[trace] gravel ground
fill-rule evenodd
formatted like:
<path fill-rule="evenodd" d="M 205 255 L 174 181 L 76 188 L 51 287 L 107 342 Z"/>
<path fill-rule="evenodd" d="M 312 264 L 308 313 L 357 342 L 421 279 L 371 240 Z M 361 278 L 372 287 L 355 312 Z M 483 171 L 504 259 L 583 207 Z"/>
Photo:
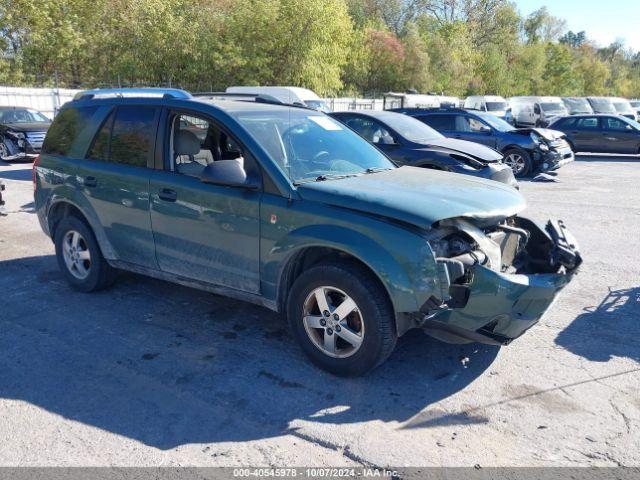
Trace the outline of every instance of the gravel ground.
<path fill-rule="evenodd" d="M 50 240 L 41 233 L 33 210 L 30 165 L 0 164 L 0 178 L 5 179 L 8 216 L 0 218 L 0 466 L 179 466 L 349 466 L 640 466 L 640 263 L 637 259 L 640 234 L 639 158 L 582 156 L 547 181 L 522 182 L 522 191 L 529 203 L 528 215 L 537 219 L 562 218 L 580 241 L 586 264 L 544 319 L 520 339 L 504 349 L 480 345 L 454 346 L 438 342 L 415 330 L 402 338 L 389 361 L 364 379 L 337 379 L 312 367 L 291 339 L 280 317 L 262 308 L 135 275 L 125 275 L 111 290 L 89 295 L 71 291 L 58 272 Z"/>

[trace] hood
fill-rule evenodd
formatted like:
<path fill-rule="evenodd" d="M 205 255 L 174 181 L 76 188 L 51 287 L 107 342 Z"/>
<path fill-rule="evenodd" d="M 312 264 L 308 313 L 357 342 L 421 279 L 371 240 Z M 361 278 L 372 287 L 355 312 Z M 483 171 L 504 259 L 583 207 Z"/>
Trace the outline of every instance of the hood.
<path fill-rule="evenodd" d="M 485 163 L 492 162 L 496 162 L 502 159 L 503 155 L 496 151 L 484 145 L 477 143 L 468 141 L 449 138 L 443 138 L 441 139 L 429 140 L 429 146 L 435 146 L 444 148 L 451 151 L 467 155 L 472 157 L 475 159 Z"/>
<path fill-rule="evenodd" d="M 523 135 L 529 135 L 533 132 L 537 134 L 548 141 L 552 141 L 557 140 L 565 136 L 564 132 L 559 131 L 545 128 L 519 128 L 510 132 Z"/>
<path fill-rule="evenodd" d="M 408 223 L 424 229 L 429 229 L 436 222 L 450 218 L 464 217 L 470 219 L 484 220 L 496 222 L 519 213 L 526 207 L 524 198 L 513 188 L 504 184 L 471 176 L 415 167 L 404 166 L 400 168 L 347 178 L 302 184 L 297 187 L 302 198 L 308 200 L 376 215 Z"/>
<path fill-rule="evenodd" d="M 51 124 L 48 122 L 37 122 L 33 123 L 7 123 L 3 125 L 14 131 L 25 132 L 46 132 Z"/>

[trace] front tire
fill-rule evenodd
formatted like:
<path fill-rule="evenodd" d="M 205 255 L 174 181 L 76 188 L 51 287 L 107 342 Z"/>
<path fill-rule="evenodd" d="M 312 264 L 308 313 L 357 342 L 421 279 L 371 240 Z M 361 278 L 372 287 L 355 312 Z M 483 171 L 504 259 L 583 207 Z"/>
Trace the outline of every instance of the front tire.
<path fill-rule="evenodd" d="M 528 175 L 532 169 L 532 163 L 530 154 L 522 149 L 516 148 L 508 149 L 504 154 L 504 163 L 512 169 L 513 173 L 516 178 L 522 178 Z"/>
<path fill-rule="evenodd" d="M 55 231 L 55 245 L 56 255 L 59 267 L 68 283 L 74 288 L 83 292 L 90 292 L 102 289 L 110 285 L 115 278 L 115 271 L 105 260 L 92 231 L 83 221 L 73 216 L 68 216 L 61 220 Z"/>
<path fill-rule="evenodd" d="M 397 338 L 395 327 L 395 315 L 386 291 L 372 274 L 363 267 L 353 262 L 321 264 L 313 267 L 303 273 L 294 283 L 287 302 L 287 315 L 290 329 L 304 351 L 315 365 L 338 376 L 361 376 L 384 362 L 394 349 Z"/>

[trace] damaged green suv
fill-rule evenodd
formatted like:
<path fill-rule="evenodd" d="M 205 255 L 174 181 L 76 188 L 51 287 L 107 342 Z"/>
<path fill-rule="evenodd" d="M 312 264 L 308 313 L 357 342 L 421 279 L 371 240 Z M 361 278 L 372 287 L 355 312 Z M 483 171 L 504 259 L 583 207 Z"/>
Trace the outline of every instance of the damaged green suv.
<path fill-rule="evenodd" d="M 69 284 L 82 291 L 93 291 L 110 285 L 118 270 L 127 270 L 260 304 L 282 314 L 291 332 L 314 363 L 337 375 L 360 375 L 377 366 L 390 355 L 398 337 L 417 327 L 444 341 L 507 344 L 536 323 L 581 263 L 576 243 L 561 222 L 550 222 L 543 228 L 518 215 L 526 204 L 514 188 L 497 182 L 457 174 L 396 165 L 361 137 L 321 112 L 277 104 L 269 98 L 233 101 L 193 96 L 179 90 L 97 90 L 82 93 L 62 108 L 47 134 L 41 155 L 34 165 L 35 203 L 42 228 L 54 241 L 59 265 Z"/>

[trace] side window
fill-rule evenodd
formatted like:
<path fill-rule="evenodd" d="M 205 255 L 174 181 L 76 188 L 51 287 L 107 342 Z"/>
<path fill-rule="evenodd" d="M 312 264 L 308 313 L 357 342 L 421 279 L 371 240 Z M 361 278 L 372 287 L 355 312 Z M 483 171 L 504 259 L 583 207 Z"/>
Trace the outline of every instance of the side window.
<path fill-rule="evenodd" d="M 199 177 L 207 166 L 215 160 L 222 159 L 221 152 L 217 139 L 221 133 L 205 119 L 189 115 L 178 115 L 173 118 L 172 130 L 172 165 L 173 171 L 185 175 Z"/>
<path fill-rule="evenodd" d="M 48 130 L 42 149 L 42 153 L 56 155 L 67 156 L 74 141 L 82 129 L 91 118 L 96 111 L 98 107 L 92 106 L 93 107 L 72 108 L 67 108 L 60 112 Z"/>
<path fill-rule="evenodd" d="M 387 141 L 391 136 L 388 130 L 378 123 L 370 119 L 359 117 L 355 117 L 346 121 L 347 125 L 371 143 L 387 143 Z"/>
<path fill-rule="evenodd" d="M 563 128 L 572 128 L 574 127 L 576 123 L 576 119 L 575 118 L 567 117 L 568 118 L 563 118 L 554 123 L 554 127 Z"/>
<path fill-rule="evenodd" d="M 157 109 L 153 107 L 139 106 L 122 106 L 117 109 L 112 128 L 110 151 L 110 162 L 140 167 L 146 167 L 153 150 L 153 146 L 155 138 Z"/>
<path fill-rule="evenodd" d="M 436 114 L 434 115 L 425 115 L 417 116 L 418 119 L 429 126 L 439 131 L 455 131 L 455 117 L 452 115 L 446 115 Z"/>
<path fill-rule="evenodd" d="M 204 118 L 191 115 L 180 114 L 173 116 L 171 123 L 171 139 L 170 143 L 171 155 L 171 169 L 176 173 L 193 177 L 200 178 L 206 167 L 214 162 L 222 160 L 234 160 L 240 162 L 248 177 L 261 178 L 260 168 L 251 155 L 246 155 L 240 145 L 215 124 Z"/>
<path fill-rule="evenodd" d="M 93 144 L 88 153 L 86 158 L 94 160 L 107 161 L 109 160 L 109 152 L 113 120 L 115 115 L 112 111 L 98 131 L 93 141 Z"/>
<path fill-rule="evenodd" d="M 577 123 L 577 128 L 590 130 L 597 129 L 598 129 L 598 119 L 595 117 L 583 117 L 585 118 L 580 118 Z"/>
<path fill-rule="evenodd" d="M 604 129 L 610 130 L 623 131 L 628 130 L 632 130 L 631 125 L 620 119 L 615 118 L 611 117 L 606 117 L 608 118 L 603 119 Z"/>
<path fill-rule="evenodd" d="M 485 132 L 490 128 L 485 123 L 477 119 L 470 117 L 464 117 L 467 119 L 469 126 L 470 131 L 476 133 L 480 133 Z"/>

